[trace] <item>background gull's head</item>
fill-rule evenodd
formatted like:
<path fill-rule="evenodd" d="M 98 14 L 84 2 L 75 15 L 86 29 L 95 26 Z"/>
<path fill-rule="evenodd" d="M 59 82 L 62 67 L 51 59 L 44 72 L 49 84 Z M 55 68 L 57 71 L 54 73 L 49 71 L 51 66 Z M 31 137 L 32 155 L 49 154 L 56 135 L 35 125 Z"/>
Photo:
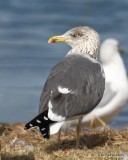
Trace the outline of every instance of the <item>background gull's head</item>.
<path fill-rule="evenodd" d="M 100 42 L 99 36 L 97 32 L 93 29 L 89 27 L 85 26 L 78 26 L 80 27 L 76 27 L 68 31 L 64 34 L 63 35 L 55 36 L 51 37 L 48 42 L 51 43 L 61 42 L 65 42 L 66 43 L 72 47 L 72 52 L 80 53 L 84 53 L 89 55 L 94 58 L 96 58 L 99 52 Z"/>
<path fill-rule="evenodd" d="M 111 38 L 110 38 L 106 40 L 102 43 L 100 51 L 101 52 L 100 56 L 100 60 L 103 61 L 101 62 L 105 64 L 106 62 L 106 64 L 114 62 L 112 61 L 117 59 L 116 58 L 120 55 L 118 54 L 122 53 L 123 49 L 119 47 L 119 43 L 118 40 Z"/>

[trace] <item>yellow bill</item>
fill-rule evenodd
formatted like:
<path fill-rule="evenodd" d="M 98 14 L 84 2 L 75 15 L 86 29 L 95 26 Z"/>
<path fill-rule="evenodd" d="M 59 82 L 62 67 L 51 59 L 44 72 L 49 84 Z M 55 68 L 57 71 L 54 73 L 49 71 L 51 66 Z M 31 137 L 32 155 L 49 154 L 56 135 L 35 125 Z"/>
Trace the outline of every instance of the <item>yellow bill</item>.
<path fill-rule="evenodd" d="M 54 43 L 61 42 L 65 42 L 66 39 L 62 36 L 61 35 L 59 36 L 55 36 L 51 37 L 48 41 L 48 43 Z"/>

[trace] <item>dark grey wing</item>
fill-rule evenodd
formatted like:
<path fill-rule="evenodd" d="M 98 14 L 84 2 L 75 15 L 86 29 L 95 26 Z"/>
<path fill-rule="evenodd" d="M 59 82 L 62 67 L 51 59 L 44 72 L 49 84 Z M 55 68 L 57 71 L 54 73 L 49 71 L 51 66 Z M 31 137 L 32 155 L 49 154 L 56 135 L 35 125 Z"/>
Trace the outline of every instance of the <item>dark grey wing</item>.
<path fill-rule="evenodd" d="M 88 113 L 95 108 L 100 101 L 103 95 L 104 90 L 105 80 L 102 74 L 102 72 L 100 64 L 91 62 L 91 61 L 87 59 L 83 59 L 78 58 L 80 59 L 75 59 L 72 63 L 71 67 L 68 70 L 64 75 L 64 76 L 59 85 L 60 86 L 63 88 L 67 88 L 71 91 L 67 97 L 65 104 L 64 102 L 65 108 L 64 106 L 62 107 L 66 109 L 65 110 L 66 117 L 69 118 L 74 116 L 86 114 Z M 59 110 L 55 110 L 58 112 L 55 112 L 59 114 Z"/>
<path fill-rule="evenodd" d="M 111 100 L 116 96 L 116 92 L 114 92 L 111 88 L 111 84 L 109 83 L 105 83 L 105 90 L 102 98 L 100 102 L 96 108 L 101 108 L 105 106 L 109 103 L 110 103 Z"/>
<path fill-rule="evenodd" d="M 39 112 L 40 113 L 48 109 L 48 102 L 50 98 L 51 94 L 51 92 L 54 92 L 52 91 L 57 89 L 57 86 L 60 80 L 63 76 L 69 66 L 69 64 L 68 64 L 64 61 L 62 61 L 60 62 L 52 68 L 52 71 L 51 71 L 45 84 L 42 92 L 40 97 Z"/>
<path fill-rule="evenodd" d="M 101 66 L 97 63 L 95 63 L 85 58 L 75 56 L 72 58 L 66 58 L 61 62 L 54 67 L 45 84 L 44 89 L 41 96 L 40 107 L 40 112 L 42 112 L 47 109 L 49 100 L 52 104 L 53 108 L 52 107 L 52 112 L 56 113 L 57 115 L 61 115 L 62 117 L 69 118 L 73 116 L 75 116 L 85 114 L 89 112 L 93 109 L 94 109 L 101 99 L 104 91 L 104 78 L 102 75 Z M 58 90 L 58 87 L 61 87 L 63 89 L 68 89 L 70 92 L 66 94 Z"/>

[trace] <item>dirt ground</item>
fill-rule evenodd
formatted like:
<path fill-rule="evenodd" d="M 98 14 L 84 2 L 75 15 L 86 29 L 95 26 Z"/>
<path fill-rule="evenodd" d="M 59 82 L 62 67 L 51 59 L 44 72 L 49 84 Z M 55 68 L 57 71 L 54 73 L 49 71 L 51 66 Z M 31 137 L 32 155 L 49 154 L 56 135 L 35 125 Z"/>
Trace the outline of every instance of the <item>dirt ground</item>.
<path fill-rule="evenodd" d="M 57 135 L 52 136 L 49 140 L 44 140 L 40 133 L 34 129 L 28 130 L 29 131 L 24 130 L 24 125 L 23 123 L 13 124 L 5 124 L 1 123 L 0 126 L 0 151 L 1 155 L 0 160 L 128 160 L 128 128 L 125 128 L 120 130 L 116 130 L 109 127 L 107 127 L 104 129 L 87 130 L 83 130 L 81 131 L 80 140 L 80 144 L 78 148 L 76 148 L 76 132 L 74 131 L 66 133 L 61 133 L 61 142 L 59 145 L 57 142 Z"/>

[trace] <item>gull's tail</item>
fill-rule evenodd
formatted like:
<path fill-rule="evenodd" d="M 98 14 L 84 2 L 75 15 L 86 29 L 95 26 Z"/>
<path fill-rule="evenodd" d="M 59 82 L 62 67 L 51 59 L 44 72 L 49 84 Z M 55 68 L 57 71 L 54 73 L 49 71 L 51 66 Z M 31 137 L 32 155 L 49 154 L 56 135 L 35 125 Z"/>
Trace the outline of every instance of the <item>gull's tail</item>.
<path fill-rule="evenodd" d="M 53 123 L 55 123 L 55 121 L 51 121 L 48 117 L 48 110 L 44 111 L 44 112 L 40 114 L 36 117 L 26 124 L 24 129 L 26 130 L 30 128 L 38 128 L 43 136 L 44 138 L 49 139 L 49 134 L 50 136 L 49 129 L 49 125 Z"/>

